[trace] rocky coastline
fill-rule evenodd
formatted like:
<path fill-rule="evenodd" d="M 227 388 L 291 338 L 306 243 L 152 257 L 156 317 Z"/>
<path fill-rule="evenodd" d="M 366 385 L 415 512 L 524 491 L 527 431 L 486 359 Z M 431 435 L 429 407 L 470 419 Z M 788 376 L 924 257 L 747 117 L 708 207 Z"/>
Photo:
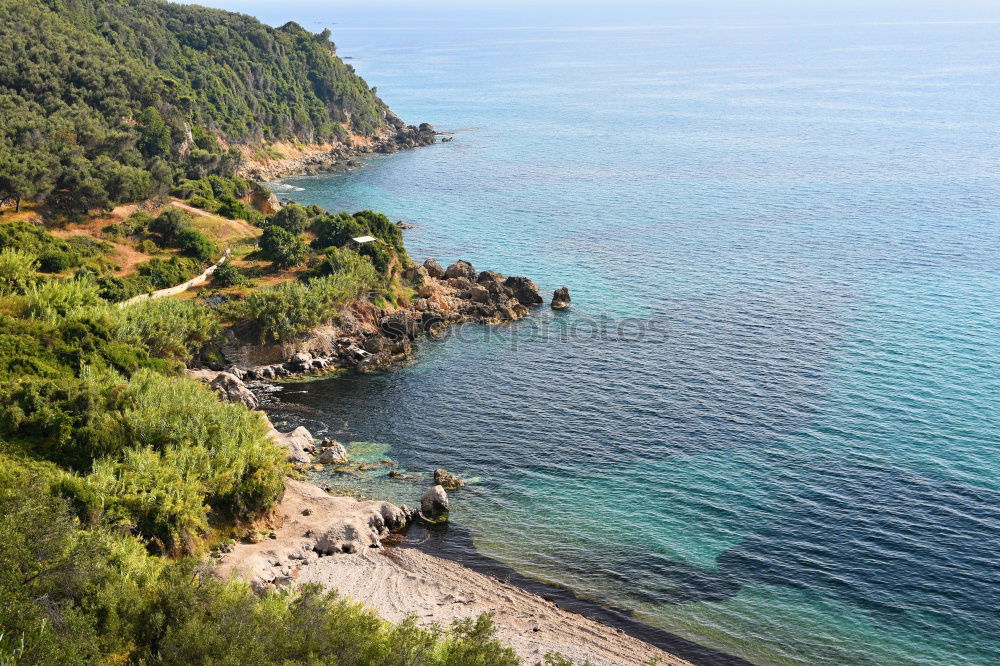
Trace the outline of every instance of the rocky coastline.
<path fill-rule="evenodd" d="M 378 308 L 366 300 L 355 302 L 329 324 L 318 328 L 302 338 L 282 343 L 260 344 L 251 330 L 232 329 L 226 344 L 218 351 L 225 360 L 205 362 L 213 370 L 225 370 L 230 377 L 220 380 L 224 392 L 243 395 L 239 384 L 250 381 L 269 381 L 344 371 L 361 372 L 378 372 L 388 370 L 412 355 L 414 341 L 424 336 L 439 336 L 447 327 L 464 323 L 497 324 L 521 319 L 544 301 L 530 278 L 504 275 L 490 271 L 477 271 L 471 263 L 460 260 L 444 269 L 433 259 L 427 259 L 423 265 L 409 267 L 404 273 L 405 278 L 420 284 L 416 296 L 409 305 L 398 308 Z"/>
<path fill-rule="evenodd" d="M 354 168 L 362 165 L 355 158 L 367 154 L 377 153 L 390 154 L 401 150 L 435 144 L 438 134 L 430 124 L 406 125 L 393 115 L 389 120 L 390 130 L 374 137 L 348 136 L 342 141 L 330 145 L 309 146 L 290 157 L 263 157 L 248 155 L 239 169 L 239 175 L 250 180 L 265 182 L 291 175 L 315 174 Z"/>

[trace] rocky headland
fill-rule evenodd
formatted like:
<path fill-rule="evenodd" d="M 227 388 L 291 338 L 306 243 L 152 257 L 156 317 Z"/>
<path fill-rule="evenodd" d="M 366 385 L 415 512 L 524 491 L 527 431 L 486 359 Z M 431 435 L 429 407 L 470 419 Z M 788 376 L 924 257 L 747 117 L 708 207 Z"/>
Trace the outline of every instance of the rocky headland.
<path fill-rule="evenodd" d="M 517 320 L 526 316 L 531 308 L 544 303 L 535 284 L 527 277 L 507 276 L 491 271 L 477 271 L 470 262 L 460 260 L 444 269 L 432 258 L 419 265 L 405 270 L 404 277 L 420 284 L 415 298 L 406 306 L 398 308 L 380 308 L 365 300 L 355 301 L 329 324 L 319 327 L 306 336 L 289 342 L 270 344 L 259 344 L 251 330 L 234 329 L 229 332 L 229 341 L 221 350 L 225 362 L 210 364 L 214 370 L 226 370 L 230 377 L 218 380 L 220 389 L 247 402 L 250 396 L 239 387 L 242 382 L 254 380 L 267 381 L 306 375 L 327 374 L 338 371 L 374 372 L 387 370 L 411 355 L 414 341 L 423 336 L 439 335 L 449 326 L 469 322 L 495 324 Z"/>
<path fill-rule="evenodd" d="M 351 135 L 336 143 L 297 147 L 286 147 L 280 154 L 262 155 L 245 150 L 244 161 L 239 170 L 241 177 L 264 182 L 291 175 L 304 174 L 314 174 L 354 168 L 362 164 L 353 158 L 372 153 L 393 153 L 406 149 L 430 145 L 436 142 L 438 134 L 430 124 L 408 125 L 391 113 L 387 119 L 390 129 L 379 135 L 370 137 Z"/>

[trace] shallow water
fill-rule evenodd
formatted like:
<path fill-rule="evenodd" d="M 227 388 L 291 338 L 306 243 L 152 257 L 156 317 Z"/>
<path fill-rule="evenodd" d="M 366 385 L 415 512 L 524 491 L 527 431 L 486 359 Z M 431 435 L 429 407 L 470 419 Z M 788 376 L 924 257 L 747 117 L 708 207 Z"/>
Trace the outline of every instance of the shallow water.
<path fill-rule="evenodd" d="M 987 664 L 1000 662 L 1000 453 L 1000 182 L 1000 23 L 995 9 L 856 7 L 820 15 L 632 9 L 613 19 L 555 13 L 310 10 L 292 5 L 272 20 L 332 24 L 338 47 L 402 117 L 456 132 L 453 143 L 368 160 L 369 167 L 344 174 L 286 179 L 279 195 L 336 209 L 373 208 L 422 227 L 405 234 L 412 255 L 530 276 L 544 289 L 569 285 L 574 309 L 562 314 L 544 309 L 513 327 L 462 327 L 446 342 L 422 342 L 416 361 L 396 373 L 289 385 L 282 393 L 287 419 L 343 440 L 378 443 L 354 449 L 375 460 L 388 455 L 421 481 L 357 479 L 359 489 L 412 503 L 436 466 L 479 481 L 454 496 L 453 520 L 470 531 L 476 550 L 525 574 L 634 613 L 639 620 L 761 664 Z"/>

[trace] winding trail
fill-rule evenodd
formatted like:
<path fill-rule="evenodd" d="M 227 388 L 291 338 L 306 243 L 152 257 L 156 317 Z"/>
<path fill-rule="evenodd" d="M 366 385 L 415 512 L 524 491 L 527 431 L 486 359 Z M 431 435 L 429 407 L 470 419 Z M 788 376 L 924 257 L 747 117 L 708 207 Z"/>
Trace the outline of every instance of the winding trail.
<path fill-rule="evenodd" d="M 150 300 L 178 294 L 183 292 L 191 287 L 200 285 L 206 282 L 217 269 L 228 260 L 231 252 L 231 247 L 225 251 L 220 259 L 214 264 L 209 267 L 201 274 L 183 283 L 174 286 L 143 294 L 138 295 L 119 303 L 119 307 L 125 307 L 146 300 Z"/>

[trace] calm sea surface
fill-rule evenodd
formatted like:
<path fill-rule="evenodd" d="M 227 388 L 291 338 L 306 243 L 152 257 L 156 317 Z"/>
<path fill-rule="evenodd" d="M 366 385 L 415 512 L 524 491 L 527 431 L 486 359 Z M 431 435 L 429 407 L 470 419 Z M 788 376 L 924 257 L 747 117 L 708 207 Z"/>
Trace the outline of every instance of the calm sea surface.
<path fill-rule="evenodd" d="M 603 17 L 600 11 L 353 9 L 227 3 L 276 24 L 293 18 L 315 32 L 329 25 L 340 50 L 403 118 L 455 132 L 453 143 L 368 160 L 369 167 L 344 174 L 285 179 L 278 195 L 335 209 L 371 208 L 422 227 L 405 234 L 412 255 L 532 277 L 543 290 L 568 285 L 574 309 L 557 315 L 545 308 L 517 326 L 461 328 L 449 341 L 422 343 L 416 361 L 396 373 L 289 385 L 281 394 L 288 420 L 350 443 L 358 458 L 391 458 L 421 481 L 347 481 L 411 505 L 437 466 L 478 481 L 454 496 L 453 522 L 470 529 L 476 550 L 523 573 L 634 613 L 641 621 L 760 664 L 997 664 L 1000 656 L 1000 9 L 856 6 L 833 12 L 631 8 Z"/>

